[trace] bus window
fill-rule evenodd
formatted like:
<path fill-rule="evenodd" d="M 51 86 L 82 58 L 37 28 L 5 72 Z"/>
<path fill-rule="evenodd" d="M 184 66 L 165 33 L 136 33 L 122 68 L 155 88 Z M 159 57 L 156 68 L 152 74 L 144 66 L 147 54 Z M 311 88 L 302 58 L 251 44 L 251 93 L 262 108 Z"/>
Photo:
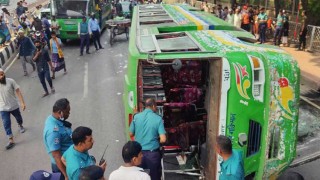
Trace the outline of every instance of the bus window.
<path fill-rule="evenodd" d="M 84 15 L 88 14 L 88 9 L 89 1 L 85 0 L 55 0 L 57 1 L 53 1 L 54 5 L 54 13 L 56 14 L 57 18 L 62 17 L 76 17 L 78 18 L 83 16 Z"/>
<path fill-rule="evenodd" d="M 259 100 L 257 101 L 263 102 L 263 98 L 264 94 L 263 89 L 264 91 L 265 76 L 263 62 L 259 59 L 257 57 L 249 56 L 250 61 L 252 70 L 253 72 L 253 87 L 252 92 L 254 99 Z"/>

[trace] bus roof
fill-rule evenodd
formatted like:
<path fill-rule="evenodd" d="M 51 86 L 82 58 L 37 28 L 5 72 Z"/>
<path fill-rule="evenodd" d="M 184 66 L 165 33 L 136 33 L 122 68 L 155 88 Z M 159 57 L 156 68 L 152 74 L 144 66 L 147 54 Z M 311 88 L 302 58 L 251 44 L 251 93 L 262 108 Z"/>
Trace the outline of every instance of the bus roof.
<path fill-rule="evenodd" d="M 287 54 L 285 51 L 274 46 L 255 44 L 256 40 L 252 34 L 236 27 L 218 18 L 211 14 L 201 11 L 194 11 L 193 7 L 186 5 L 151 4 L 138 6 L 135 12 L 139 12 L 136 15 L 137 20 L 135 21 L 136 25 L 137 47 L 141 53 L 156 53 L 185 51 L 204 52 L 217 52 L 217 55 L 222 56 L 227 52 L 236 51 L 254 51 L 262 53 L 265 52 L 273 52 Z"/>

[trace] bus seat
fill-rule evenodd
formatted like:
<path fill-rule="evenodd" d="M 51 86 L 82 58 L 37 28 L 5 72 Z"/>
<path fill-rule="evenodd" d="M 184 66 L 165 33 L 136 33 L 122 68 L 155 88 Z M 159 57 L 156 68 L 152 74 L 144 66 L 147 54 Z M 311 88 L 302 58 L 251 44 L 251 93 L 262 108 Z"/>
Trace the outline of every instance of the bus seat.
<path fill-rule="evenodd" d="M 197 118 L 196 110 L 196 106 L 194 104 L 186 103 L 181 103 L 177 102 L 179 103 L 165 103 L 163 108 L 164 116 L 163 115 L 164 122 L 164 126 L 167 127 L 175 127 L 179 125 L 180 124 L 187 122 L 195 121 Z"/>
<path fill-rule="evenodd" d="M 170 66 L 168 66 L 162 67 L 162 75 L 163 81 L 167 86 L 172 88 L 181 86 L 182 85 L 187 85 L 200 86 L 202 82 L 202 67 L 200 62 L 194 61 L 183 61 L 183 63 L 181 69 L 177 71 L 175 70 Z"/>
<path fill-rule="evenodd" d="M 202 89 L 195 87 L 189 87 L 187 88 L 174 88 L 170 89 L 169 94 L 167 100 L 170 102 L 178 102 L 191 103 L 198 104 L 204 101 L 202 94 L 203 95 Z"/>

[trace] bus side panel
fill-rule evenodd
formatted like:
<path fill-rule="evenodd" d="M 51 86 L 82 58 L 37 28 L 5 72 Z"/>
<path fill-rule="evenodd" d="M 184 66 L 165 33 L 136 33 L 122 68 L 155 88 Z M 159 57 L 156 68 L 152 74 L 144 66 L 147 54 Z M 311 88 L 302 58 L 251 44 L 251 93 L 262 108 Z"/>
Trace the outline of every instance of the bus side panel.
<path fill-rule="evenodd" d="M 128 133 L 129 127 L 129 123 L 132 119 L 133 111 L 136 106 L 137 108 L 138 98 L 138 88 L 137 84 L 138 68 L 138 64 L 140 59 L 146 59 L 146 57 L 141 56 L 137 48 L 136 44 L 137 30 L 135 24 L 137 23 L 136 8 L 135 9 L 134 15 L 135 14 L 132 19 L 132 24 L 134 24 L 131 29 L 130 36 L 133 37 L 129 39 L 129 50 L 128 48 L 129 54 L 128 60 L 127 71 L 125 77 L 124 91 L 123 98 L 123 102 L 125 109 L 125 121 L 127 138 L 129 139 L 129 135 Z"/>
<path fill-rule="evenodd" d="M 245 53 L 241 52 L 236 52 L 232 53 L 228 53 L 227 57 L 230 63 L 231 77 L 231 87 L 228 94 L 228 109 L 227 114 L 226 135 L 232 139 L 234 149 L 242 149 L 243 154 L 245 173 L 247 175 L 257 171 L 260 167 L 256 165 L 259 161 L 260 156 L 262 151 L 261 146 L 264 142 L 263 141 L 263 130 L 265 125 L 264 120 L 264 115 L 265 107 L 263 103 L 258 101 L 254 99 L 252 92 L 253 82 L 253 74 L 251 66 L 249 57 Z M 254 149 L 250 147 L 246 144 L 241 145 L 239 142 L 239 134 L 246 134 L 248 138 L 255 136 L 260 138 L 254 141 L 255 144 L 249 144 L 256 147 Z M 250 128 L 254 122 L 255 126 L 260 128 L 258 130 L 250 133 Z"/>
<path fill-rule="evenodd" d="M 276 178 L 280 172 L 286 169 L 295 157 L 296 153 L 297 129 L 298 122 L 299 108 L 300 80 L 300 71 L 296 61 L 290 56 L 286 54 L 280 54 L 270 53 L 264 56 L 268 61 L 268 72 L 267 76 L 269 79 L 265 90 L 268 91 L 266 106 L 269 106 L 265 117 L 268 119 L 268 130 L 266 136 L 266 148 L 265 155 L 261 157 L 261 162 L 263 162 L 264 169 L 259 172 L 258 178 L 263 179 Z"/>

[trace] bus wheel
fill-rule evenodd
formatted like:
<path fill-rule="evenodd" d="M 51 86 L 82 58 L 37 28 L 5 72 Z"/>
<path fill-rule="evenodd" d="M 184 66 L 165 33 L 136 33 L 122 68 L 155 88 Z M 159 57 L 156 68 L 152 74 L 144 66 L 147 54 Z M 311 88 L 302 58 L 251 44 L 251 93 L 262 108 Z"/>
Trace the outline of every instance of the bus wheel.
<path fill-rule="evenodd" d="M 67 39 L 61 39 L 61 41 L 63 44 L 67 44 Z"/>

